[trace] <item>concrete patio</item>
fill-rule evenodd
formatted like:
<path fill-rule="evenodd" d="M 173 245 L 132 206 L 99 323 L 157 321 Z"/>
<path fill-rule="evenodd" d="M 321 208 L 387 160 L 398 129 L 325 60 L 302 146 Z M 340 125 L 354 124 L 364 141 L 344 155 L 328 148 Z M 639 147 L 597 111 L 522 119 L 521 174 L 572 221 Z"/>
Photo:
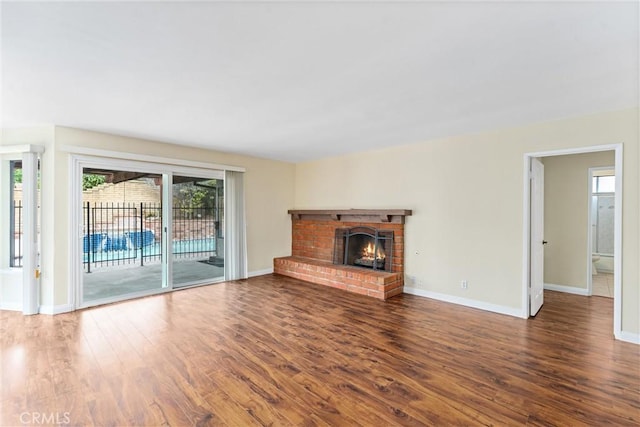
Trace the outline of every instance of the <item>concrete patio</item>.
<path fill-rule="evenodd" d="M 162 289 L 162 265 L 158 262 L 142 266 L 136 265 L 124 265 L 95 268 L 89 273 L 83 273 L 83 303 L 156 289 Z M 192 259 L 188 260 L 173 261 L 173 278 L 174 288 L 209 281 L 216 281 L 224 277 L 224 267 Z"/>

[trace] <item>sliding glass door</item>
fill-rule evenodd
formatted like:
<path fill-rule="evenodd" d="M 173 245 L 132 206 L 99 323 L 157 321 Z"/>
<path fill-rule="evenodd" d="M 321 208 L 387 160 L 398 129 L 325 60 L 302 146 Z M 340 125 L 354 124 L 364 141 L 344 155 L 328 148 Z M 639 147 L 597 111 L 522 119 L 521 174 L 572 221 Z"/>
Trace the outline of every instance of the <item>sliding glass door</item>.
<path fill-rule="evenodd" d="M 223 180 L 221 175 L 215 178 L 178 175 L 172 175 L 172 235 L 171 239 L 172 261 L 172 281 L 173 287 L 181 287 L 215 281 L 224 277 L 224 236 L 223 232 L 224 216 L 224 187 Z"/>
<path fill-rule="evenodd" d="M 84 307 L 164 292 L 175 288 L 214 283 L 225 279 L 224 207 L 224 191 L 225 175 L 223 171 L 201 169 L 131 161 L 93 158 L 78 162 L 77 168 L 79 180 L 76 184 L 81 195 L 75 221 L 81 233 L 74 250 L 81 262 L 76 271 L 78 307 Z"/>

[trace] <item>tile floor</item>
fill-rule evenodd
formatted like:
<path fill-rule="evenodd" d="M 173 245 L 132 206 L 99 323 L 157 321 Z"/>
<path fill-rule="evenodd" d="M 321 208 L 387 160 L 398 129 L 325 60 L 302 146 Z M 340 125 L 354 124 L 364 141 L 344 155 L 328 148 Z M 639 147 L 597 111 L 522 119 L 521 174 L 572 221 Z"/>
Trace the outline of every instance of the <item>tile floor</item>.
<path fill-rule="evenodd" d="M 609 273 L 604 273 L 600 272 L 592 276 L 592 295 L 613 298 L 614 282 L 614 275 Z"/>

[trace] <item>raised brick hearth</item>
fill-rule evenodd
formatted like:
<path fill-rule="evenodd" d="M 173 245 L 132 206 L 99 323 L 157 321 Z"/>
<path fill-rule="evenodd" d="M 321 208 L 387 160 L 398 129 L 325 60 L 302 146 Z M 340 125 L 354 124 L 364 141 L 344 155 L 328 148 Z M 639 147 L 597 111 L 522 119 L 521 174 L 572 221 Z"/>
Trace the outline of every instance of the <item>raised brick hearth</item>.
<path fill-rule="evenodd" d="M 280 274 L 311 282 L 373 297 L 384 300 L 403 292 L 402 274 L 377 271 L 368 271 L 358 267 L 334 265 L 330 262 L 315 260 L 310 258 L 291 256 L 292 257 L 275 258 L 274 263 L 274 272 Z"/>
<path fill-rule="evenodd" d="M 274 259 L 274 273 L 292 277 L 307 281 L 385 300 L 403 292 L 404 266 L 404 217 L 412 213 L 407 210 L 347 210 L 335 211 L 324 210 L 320 211 L 290 211 L 292 218 L 292 256 Z M 391 272 L 378 271 L 360 267 L 333 264 L 333 248 L 336 228 L 366 226 L 381 230 L 393 230 L 394 236 Z"/>

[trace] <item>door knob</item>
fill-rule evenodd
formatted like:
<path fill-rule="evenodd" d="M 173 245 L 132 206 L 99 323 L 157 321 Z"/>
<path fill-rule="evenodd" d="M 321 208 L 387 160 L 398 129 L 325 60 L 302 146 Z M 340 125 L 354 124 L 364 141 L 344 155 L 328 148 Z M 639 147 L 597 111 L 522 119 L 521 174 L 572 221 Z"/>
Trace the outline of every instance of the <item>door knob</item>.
<path fill-rule="evenodd" d="M 549 241 L 543 240 L 542 243 L 544 245 L 546 245 L 548 242 Z"/>

